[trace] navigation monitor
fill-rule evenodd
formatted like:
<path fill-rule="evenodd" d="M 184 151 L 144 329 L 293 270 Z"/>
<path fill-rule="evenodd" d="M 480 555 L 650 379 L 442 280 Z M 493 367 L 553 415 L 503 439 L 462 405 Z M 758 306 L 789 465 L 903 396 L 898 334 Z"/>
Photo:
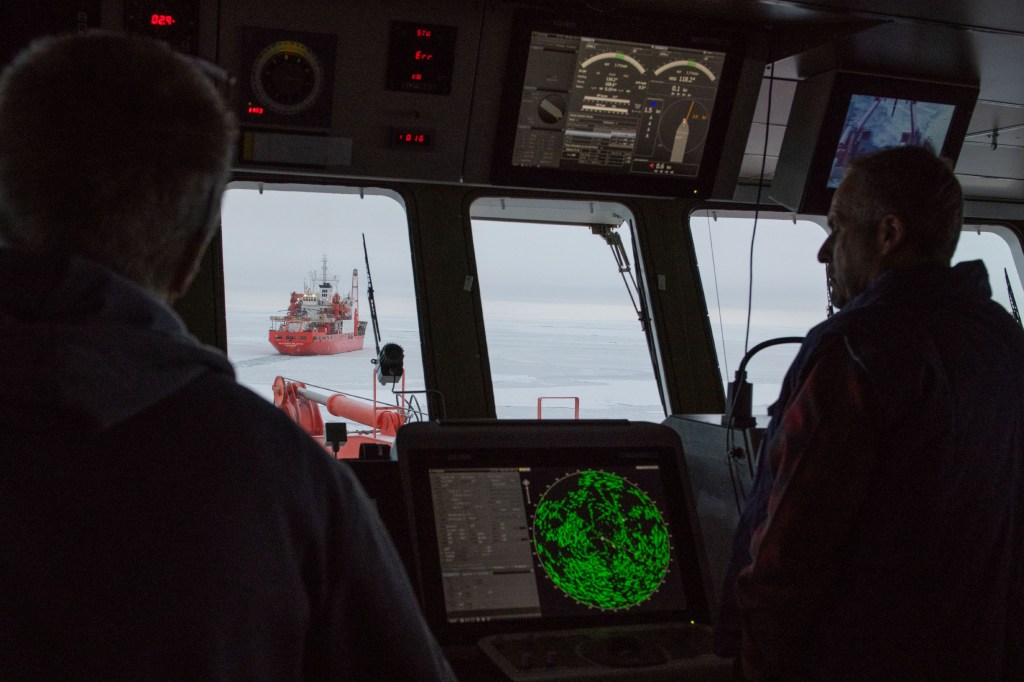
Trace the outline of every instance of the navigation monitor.
<path fill-rule="evenodd" d="M 825 214 L 850 162 L 859 156 L 888 147 L 914 145 L 928 148 L 955 163 L 966 134 L 978 91 L 976 86 L 894 78 L 847 72 L 828 72 L 800 82 L 797 87 L 770 194 L 779 203 L 798 212 Z"/>
<path fill-rule="evenodd" d="M 541 628 L 690 619 L 705 615 L 706 603 L 681 477 L 678 438 L 667 442 L 674 432 L 655 425 L 642 425 L 640 443 L 622 439 L 622 426 L 596 434 L 578 423 L 559 432 L 547 425 L 539 440 L 536 426 L 491 426 L 491 439 L 468 446 L 460 443 L 440 448 L 399 445 L 400 457 L 409 469 L 426 616 L 443 640 L 462 632 L 477 637 L 498 632 Z M 652 444 L 644 434 L 656 429 L 662 444 Z M 452 441 L 464 440 L 464 433 L 450 432 Z"/>
<path fill-rule="evenodd" d="M 516 116 L 504 129 L 499 145 L 511 143 L 511 149 L 499 149 L 499 181 L 508 177 L 514 182 L 572 189 L 599 189 L 681 195 L 699 193 L 714 179 L 735 84 L 735 51 L 729 42 L 676 35 L 661 43 L 649 36 L 647 40 L 623 40 L 607 29 L 590 34 L 535 29 L 527 31 L 518 50 L 525 53 L 525 64 L 507 99 L 507 117 Z"/>
<path fill-rule="evenodd" d="M 590 170 L 598 172 L 650 174 L 695 178 L 699 171 L 725 55 L 722 51 L 695 50 L 547 33 L 533 32 L 512 161 L 516 166 Z"/>

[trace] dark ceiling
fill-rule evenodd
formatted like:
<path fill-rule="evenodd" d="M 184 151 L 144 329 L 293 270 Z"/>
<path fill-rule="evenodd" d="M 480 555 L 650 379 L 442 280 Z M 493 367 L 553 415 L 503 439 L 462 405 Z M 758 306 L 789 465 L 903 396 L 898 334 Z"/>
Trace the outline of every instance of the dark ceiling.
<path fill-rule="evenodd" d="M 746 23 L 766 32 L 773 68 L 765 72 L 774 75 L 770 126 L 766 120 L 768 83 L 766 76 L 741 173 L 741 184 L 757 184 L 764 160 L 765 182 L 772 177 L 796 81 L 835 68 L 846 70 L 979 85 L 979 98 L 956 169 L 968 197 L 979 200 L 1024 203 L 1024 4 L 1019 0 L 712 0 L 591 0 L 574 3 L 583 11 L 613 15 L 662 14 Z M 764 151 L 766 128 L 768 132 L 767 155 Z"/>

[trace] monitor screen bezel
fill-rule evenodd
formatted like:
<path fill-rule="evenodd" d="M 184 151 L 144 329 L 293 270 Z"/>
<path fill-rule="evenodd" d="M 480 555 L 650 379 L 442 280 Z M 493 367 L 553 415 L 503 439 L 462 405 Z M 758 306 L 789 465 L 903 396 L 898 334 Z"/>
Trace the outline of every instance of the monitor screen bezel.
<path fill-rule="evenodd" d="M 499 186 L 609 193 L 624 195 L 707 198 L 712 191 L 725 145 L 745 54 L 745 45 L 742 32 L 694 22 L 683 24 L 653 20 L 626 25 L 599 18 L 570 18 L 518 13 L 513 22 L 506 73 L 510 75 L 505 83 L 493 157 L 492 183 Z M 512 161 L 528 59 L 533 31 L 687 49 L 713 50 L 725 53 L 725 58 L 699 172 L 695 178 L 532 167 L 515 166 Z"/>
<path fill-rule="evenodd" d="M 978 94 L 978 88 L 966 85 L 887 77 L 851 72 L 838 72 L 835 76 L 829 101 L 820 127 L 815 151 L 808 169 L 800 211 L 804 213 L 827 215 L 836 188 L 828 188 L 832 166 L 846 120 L 852 97 L 858 95 L 954 105 L 954 111 L 941 150 L 936 150 L 940 156 L 947 158 L 955 165 L 963 145 Z"/>
<path fill-rule="evenodd" d="M 448 436 L 462 442 L 454 448 L 428 442 L 402 447 L 399 455 L 410 514 L 424 617 L 442 644 L 474 642 L 485 636 L 501 633 L 674 621 L 710 622 L 702 541 L 695 523 L 694 505 L 678 439 L 671 430 L 660 434 L 661 443 L 647 442 L 633 445 L 610 432 L 595 437 L 589 432 L 577 428 L 566 433 L 523 433 L 512 442 L 497 440 L 472 442 L 475 434 Z M 632 461 L 657 462 L 664 472 L 666 515 L 678 521 L 671 528 L 675 557 L 687 605 L 681 610 L 598 613 L 585 617 L 500 618 L 483 622 L 449 622 L 445 605 L 430 484 L 431 469 L 474 468 L 485 462 L 491 466 L 549 466 L 554 458 L 567 468 L 597 468 L 623 462 L 624 455 L 634 454 Z"/>

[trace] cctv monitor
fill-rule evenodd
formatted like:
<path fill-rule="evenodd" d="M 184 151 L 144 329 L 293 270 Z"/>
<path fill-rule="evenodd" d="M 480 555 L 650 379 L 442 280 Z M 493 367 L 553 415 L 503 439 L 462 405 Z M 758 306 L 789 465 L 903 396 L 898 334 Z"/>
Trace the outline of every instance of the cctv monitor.
<path fill-rule="evenodd" d="M 963 143 L 978 92 L 974 86 L 876 76 L 843 72 L 829 72 L 803 81 L 797 87 L 770 194 L 779 203 L 796 212 L 825 214 L 850 162 L 857 157 L 888 147 L 913 145 L 927 148 L 955 163 Z"/>

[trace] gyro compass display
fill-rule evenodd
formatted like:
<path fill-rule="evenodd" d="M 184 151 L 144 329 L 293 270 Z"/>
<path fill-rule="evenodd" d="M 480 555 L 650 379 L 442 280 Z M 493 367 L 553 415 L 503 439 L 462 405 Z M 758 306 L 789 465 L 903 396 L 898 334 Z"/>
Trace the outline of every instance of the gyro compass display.
<path fill-rule="evenodd" d="M 534 549 L 541 565 L 552 583 L 567 596 L 585 606 L 607 610 L 618 610 L 632 608 L 648 600 L 662 584 L 668 571 L 671 554 L 671 540 L 667 524 L 661 512 L 648 494 L 621 476 L 604 471 L 589 470 L 569 474 L 555 481 L 543 494 L 534 512 L 532 532 Z"/>

